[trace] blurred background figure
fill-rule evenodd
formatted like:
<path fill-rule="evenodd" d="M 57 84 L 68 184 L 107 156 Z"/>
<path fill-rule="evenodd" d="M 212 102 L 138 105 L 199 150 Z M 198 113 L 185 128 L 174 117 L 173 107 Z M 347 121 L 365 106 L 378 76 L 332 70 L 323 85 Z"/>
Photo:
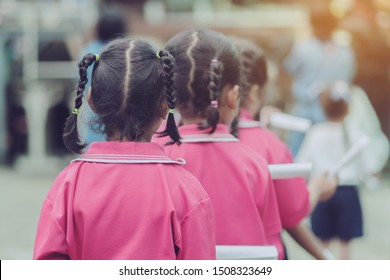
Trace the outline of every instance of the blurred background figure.
<path fill-rule="evenodd" d="M 0 163 L 5 161 L 8 140 L 6 130 L 6 107 L 7 109 L 6 102 L 6 87 L 9 73 L 9 66 L 8 64 L 9 60 L 7 56 L 6 39 L 0 35 Z"/>
<path fill-rule="evenodd" d="M 350 46 L 342 45 L 334 40 L 332 36 L 338 25 L 338 21 L 330 12 L 327 4 L 321 10 L 312 10 L 310 16 L 312 31 L 312 36 L 301 42 L 296 42 L 284 63 L 285 68 L 292 77 L 292 86 L 291 91 L 295 99 L 295 105 L 293 111 L 294 115 L 308 119 L 315 123 L 321 122 L 325 120 L 325 115 L 319 99 L 319 95 L 323 87 L 331 84 L 339 80 L 349 83 L 353 80 L 356 71 L 356 67 L 353 49 Z M 297 153 L 304 135 L 301 133 L 292 133 L 289 142 L 293 154 Z"/>
<path fill-rule="evenodd" d="M 100 10 L 100 14 L 96 25 L 92 33 L 93 38 L 85 44 L 81 51 L 80 56 L 81 57 L 88 53 L 98 54 L 100 51 L 107 43 L 115 38 L 128 35 L 129 31 L 128 21 L 128 15 L 121 10 L 120 6 L 111 4 L 112 5 L 103 5 Z M 97 141 L 104 141 L 105 137 L 96 121 L 97 117 L 88 104 L 87 100 L 84 100 L 81 110 L 81 116 L 79 124 L 80 132 L 84 141 L 88 144 Z M 85 98 L 87 98 L 87 93 L 90 87 L 92 70 L 92 67 L 87 73 L 88 82 L 84 94 Z"/>
<path fill-rule="evenodd" d="M 366 137 L 370 140 L 370 144 L 366 147 L 362 153 L 362 159 L 365 164 L 365 168 L 361 170 L 359 179 L 364 186 L 372 190 L 378 189 L 382 185 L 383 171 L 389 159 L 390 147 L 389 141 L 382 129 L 380 121 L 365 91 L 358 85 L 347 86 L 352 94 L 349 101 L 349 111 L 344 121 L 345 127 L 352 140 L 356 140 L 360 137 Z"/>
<path fill-rule="evenodd" d="M 341 20 L 341 26 L 344 30 L 348 31 L 351 37 L 351 43 L 356 55 L 357 65 L 357 71 L 354 83 L 362 88 L 378 117 L 380 128 L 389 138 L 390 134 L 390 69 L 390 2 L 381 0 L 368 1 L 366 0 L 355 0 L 349 9 L 344 12 L 344 16 Z"/>
<path fill-rule="evenodd" d="M 362 184 L 359 179 L 361 174 L 367 169 L 367 161 L 364 161 L 361 155 L 357 155 L 355 159 L 343 168 L 337 175 L 339 179 L 339 183 L 335 195 L 326 201 L 319 202 L 312 214 L 311 221 L 313 231 L 323 242 L 325 247 L 329 247 L 330 241 L 336 238 L 339 240 L 340 259 L 350 259 L 350 254 L 349 243 L 353 239 L 363 236 L 363 219 L 362 208 L 358 192 L 358 186 Z M 324 110 L 326 121 L 314 125 L 305 137 L 298 154 L 296 160 L 300 162 L 309 162 L 313 163 L 313 169 L 312 176 L 316 176 L 323 172 L 330 171 L 357 140 L 353 139 L 346 126 L 345 119 L 348 114 L 351 95 L 351 91 L 347 84 L 343 82 L 336 82 L 331 86 L 324 89 L 320 95 L 320 100 Z"/>

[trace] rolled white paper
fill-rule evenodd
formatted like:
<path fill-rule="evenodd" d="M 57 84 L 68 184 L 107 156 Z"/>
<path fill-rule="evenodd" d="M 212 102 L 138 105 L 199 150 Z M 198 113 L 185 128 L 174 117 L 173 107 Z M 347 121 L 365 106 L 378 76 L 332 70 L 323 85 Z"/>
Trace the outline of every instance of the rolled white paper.
<path fill-rule="evenodd" d="M 362 136 L 356 141 L 342 157 L 329 171 L 329 176 L 332 177 L 336 176 L 344 167 L 353 161 L 355 157 L 359 155 L 370 142 L 370 139 L 366 136 Z"/>
<path fill-rule="evenodd" d="M 216 259 L 219 260 L 275 260 L 278 258 L 278 254 L 277 250 L 275 246 L 252 246 L 230 245 L 216 245 Z"/>
<path fill-rule="evenodd" d="M 298 117 L 283 113 L 275 112 L 277 113 L 272 113 L 269 118 L 270 126 L 274 128 L 276 128 L 293 131 L 302 132 L 304 133 L 308 131 L 311 126 L 312 122 L 310 120 L 303 118 Z"/>
<path fill-rule="evenodd" d="M 268 168 L 271 175 L 272 179 L 282 179 L 298 177 L 307 177 L 310 173 L 312 169 L 312 163 L 293 163 L 289 164 L 274 164 L 268 165 Z"/>

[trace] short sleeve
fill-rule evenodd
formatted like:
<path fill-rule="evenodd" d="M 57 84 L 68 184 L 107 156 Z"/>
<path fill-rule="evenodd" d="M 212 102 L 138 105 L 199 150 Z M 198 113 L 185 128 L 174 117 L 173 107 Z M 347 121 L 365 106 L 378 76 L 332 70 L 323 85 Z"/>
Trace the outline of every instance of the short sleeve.
<path fill-rule="evenodd" d="M 184 217 L 181 223 L 181 238 L 179 248 L 178 259 L 194 260 L 209 259 L 216 259 L 215 225 L 214 212 L 210 198 L 201 201 Z"/>
<path fill-rule="evenodd" d="M 43 205 L 39 221 L 38 226 L 35 242 L 33 259 L 38 260 L 65 260 L 69 258 L 67 251 L 67 244 L 65 234 L 63 230 L 56 220 L 52 215 L 53 209 L 53 204 L 50 200 L 46 199 Z"/>
<path fill-rule="evenodd" d="M 261 202 L 262 206 L 260 206 L 260 213 L 264 226 L 265 233 L 267 236 L 275 234 L 280 233 L 282 229 L 281 226 L 280 217 L 277 200 L 275 192 L 275 188 L 273 182 L 269 173 L 268 173 L 263 180 L 259 182 L 263 182 L 264 194 L 263 201 Z"/>

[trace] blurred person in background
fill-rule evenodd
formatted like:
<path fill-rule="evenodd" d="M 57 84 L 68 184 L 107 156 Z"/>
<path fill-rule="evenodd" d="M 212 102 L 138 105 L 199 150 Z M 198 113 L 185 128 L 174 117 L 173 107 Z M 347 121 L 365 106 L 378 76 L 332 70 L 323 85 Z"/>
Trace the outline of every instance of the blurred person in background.
<path fill-rule="evenodd" d="M 129 32 L 127 15 L 120 8 L 120 6 L 114 5 L 110 5 L 108 6 L 102 5 L 100 15 L 94 31 L 96 37 L 85 45 L 81 51 L 82 55 L 86 53 L 99 53 L 102 48 L 109 42 L 115 38 L 124 36 Z M 78 126 L 79 124 L 80 133 L 88 145 L 93 142 L 105 140 L 105 136 L 102 132 L 102 128 L 97 125 L 92 125 L 92 124 L 97 116 L 91 109 L 88 104 L 88 102 L 84 102 L 81 111 L 81 116 Z M 88 82 L 85 88 L 84 96 L 86 97 L 90 84 L 92 69 L 88 69 L 87 76 Z"/>
<path fill-rule="evenodd" d="M 357 85 L 351 85 L 351 99 L 349 102 L 349 111 L 345 121 L 346 128 L 352 139 L 357 139 L 362 136 L 368 137 L 370 140 L 370 145 L 367 146 L 362 153 L 362 156 L 366 164 L 366 168 L 360 173 L 360 178 L 366 187 L 371 190 L 379 188 L 382 183 L 382 172 L 389 158 L 390 146 L 389 142 L 381 127 L 380 121 L 364 89 Z"/>
<path fill-rule="evenodd" d="M 350 259 L 349 245 L 351 240 L 363 236 L 363 220 L 362 209 L 358 191 L 358 187 L 361 183 L 359 179 L 361 174 L 366 170 L 368 163 L 359 154 L 342 169 L 337 174 L 339 182 L 336 192 L 329 200 L 319 202 L 312 214 L 311 218 L 312 230 L 323 242 L 324 246 L 328 247 L 331 240 L 337 238 L 340 242 L 340 259 Z M 324 88 L 320 95 L 320 99 L 326 115 L 326 121 L 314 125 L 306 135 L 296 158 L 297 162 L 313 162 L 312 176 L 317 176 L 323 172 L 331 170 L 343 156 L 358 139 L 354 139 L 347 128 L 345 120 L 349 110 L 349 103 L 351 99 L 351 91 L 349 86 L 345 82 L 339 81 L 331 86 Z"/>
<path fill-rule="evenodd" d="M 7 108 L 6 103 L 6 88 L 8 80 L 9 72 L 9 65 L 8 67 L 9 58 L 6 51 L 6 38 L 0 37 L 0 163 L 3 163 L 5 160 L 7 148 L 7 142 L 6 115 Z"/>
<path fill-rule="evenodd" d="M 297 116 L 309 119 L 314 123 L 322 122 L 326 119 L 324 112 L 318 97 L 321 89 L 324 85 L 328 85 L 336 81 L 341 80 L 350 83 L 354 77 L 356 69 L 354 53 L 351 47 L 346 45 L 342 45 L 332 40 L 332 35 L 338 25 L 338 20 L 331 14 L 327 4 L 324 9 L 312 11 L 311 16 L 312 36 L 301 42 L 296 42 L 291 51 L 284 62 L 285 69 L 292 76 L 292 86 L 291 90 L 295 100 L 293 114 Z M 302 133 L 295 132 L 290 134 L 289 145 L 294 155 L 297 153 L 304 136 Z"/>
<path fill-rule="evenodd" d="M 385 37 L 389 33 L 390 25 L 390 12 L 381 11 L 375 7 L 375 1 L 363 0 L 355 0 L 352 8 L 341 21 L 341 26 L 351 34 L 352 40 L 352 46 L 355 52 L 358 66 L 354 83 L 361 87 L 366 94 L 376 113 L 380 121 L 380 128 L 386 133 L 388 138 L 390 135 L 390 109 L 389 111 L 390 101 L 390 40 Z"/>

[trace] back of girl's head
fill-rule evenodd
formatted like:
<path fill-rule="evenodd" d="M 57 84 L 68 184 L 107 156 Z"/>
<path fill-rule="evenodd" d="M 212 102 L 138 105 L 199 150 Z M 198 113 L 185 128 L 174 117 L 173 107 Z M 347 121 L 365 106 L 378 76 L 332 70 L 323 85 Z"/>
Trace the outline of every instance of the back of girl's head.
<path fill-rule="evenodd" d="M 324 89 L 320 96 L 321 103 L 323 107 L 325 113 L 328 119 L 331 120 L 342 121 L 348 113 L 348 109 L 350 97 L 350 87 L 344 82 L 339 81 L 328 87 Z"/>
<path fill-rule="evenodd" d="M 166 48 L 175 58 L 176 62 L 176 67 L 177 81 L 176 85 L 177 91 L 177 104 L 183 117 L 201 117 L 208 120 L 199 126 L 200 129 L 210 129 L 209 133 L 213 133 L 219 120 L 218 103 L 221 92 L 225 86 L 231 85 L 232 86 L 239 84 L 240 76 L 240 69 L 238 52 L 228 39 L 222 34 L 214 31 L 206 30 L 200 30 L 196 31 L 185 31 L 178 34 L 168 41 Z"/>
<path fill-rule="evenodd" d="M 75 107 L 65 126 L 63 139 L 66 146 L 69 150 L 78 153 L 86 146 L 80 141 L 77 129 L 77 113 L 82 104 L 83 91 L 87 82 L 87 68 L 94 63 L 92 75 L 91 90 L 92 107 L 98 117 L 98 123 L 107 137 L 122 140 L 136 141 L 141 140 L 146 128 L 152 124 L 161 114 L 160 104 L 166 100 L 171 112 L 175 108 L 174 87 L 174 59 L 167 51 L 163 50 L 157 53 L 150 44 L 141 40 L 132 40 L 127 38 L 114 40 L 105 47 L 99 55 L 91 54 L 85 55 L 79 64 L 80 79 L 76 91 Z M 175 143 L 179 143 L 180 139 L 172 114 L 168 115 L 167 128 L 161 135 L 169 135 Z"/>
<path fill-rule="evenodd" d="M 241 92 L 244 99 L 253 85 L 258 85 L 261 89 L 265 85 L 268 79 L 267 70 L 267 65 L 265 57 L 264 52 L 260 47 L 253 42 L 247 39 L 239 38 L 235 37 L 231 37 L 231 41 L 237 49 L 240 55 L 241 68 L 242 88 Z"/>

